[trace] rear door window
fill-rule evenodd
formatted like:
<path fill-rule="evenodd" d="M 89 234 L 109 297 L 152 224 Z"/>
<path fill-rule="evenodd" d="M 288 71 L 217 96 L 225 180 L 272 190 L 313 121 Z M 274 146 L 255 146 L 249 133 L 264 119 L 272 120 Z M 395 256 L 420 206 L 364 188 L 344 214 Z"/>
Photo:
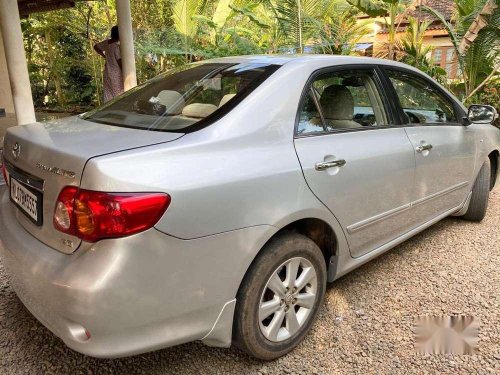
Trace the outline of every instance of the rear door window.
<path fill-rule="evenodd" d="M 299 122 L 297 130 L 298 135 L 303 135 L 347 129 L 358 129 L 370 127 L 384 126 L 389 124 L 387 113 L 378 86 L 373 70 L 348 70 L 325 73 L 318 75 L 309 88 L 299 114 Z"/>

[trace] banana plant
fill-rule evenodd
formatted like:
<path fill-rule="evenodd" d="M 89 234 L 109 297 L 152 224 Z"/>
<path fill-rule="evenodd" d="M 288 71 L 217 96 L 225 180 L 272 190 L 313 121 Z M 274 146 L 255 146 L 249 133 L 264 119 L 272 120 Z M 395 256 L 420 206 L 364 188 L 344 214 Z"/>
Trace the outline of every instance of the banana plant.
<path fill-rule="evenodd" d="M 212 7 L 214 13 L 206 12 L 207 15 L 196 15 L 195 19 L 202 21 L 210 28 L 209 36 L 210 41 L 213 45 L 217 46 L 220 40 L 225 38 L 225 30 L 229 21 L 233 17 L 234 13 L 233 14 L 232 6 L 235 0 L 221 0 L 215 1 Z M 232 29 L 234 30 L 234 26 Z"/>
<path fill-rule="evenodd" d="M 199 20 L 195 16 L 199 14 L 207 13 L 210 8 L 212 7 L 215 0 L 174 0 L 172 8 L 172 19 L 174 27 L 182 37 L 185 56 L 187 62 L 190 62 L 190 57 L 193 47 L 194 41 L 199 29 Z"/>
<path fill-rule="evenodd" d="M 407 0 L 347 0 L 347 2 L 357 8 L 364 13 L 371 17 L 383 17 L 388 33 L 388 40 L 387 47 L 388 49 L 387 58 L 393 60 L 395 59 L 395 48 L 396 36 L 399 25 L 397 22 L 397 18 L 398 14 L 402 14 L 404 11 L 404 6 L 408 5 L 411 2 Z"/>
<path fill-rule="evenodd" d="M 381 17 L 385 16 L 388 12 L 387 3 L 398 2 L 395 1 L 371 0 L 347 0 L 347 2 L 357 8 L 364 13 L 373 18 L 376 17 Z"/>
<path fill-rule="evenodd" d="M 175 29 L 177 30 L 182 37 L 183 41 L 183 45 L 186 61 L 189 61 L 189 57 L 192 41 L 197 31 L 197 21 L 192 17 L 198 14 L 202 2 L 198 0 L 177 0 L 172 7 L 172 18 Z"/>
<path fill-rule="evenodd" d="M 277 53 L 281 47 L 288 43 L 288 39 L 283 28 L 283 23 L 280 19 L 277 9 L 277 2 L 273 0 L 259 0 L 253 1 L 239 0 L 231 7 L 235 14 L 239 15 L 242 22 L 249 21 L 256 31 L 253 36 L 257 38 L 258 44 L 262 47 L 267 47 L 269 53 Z"/>

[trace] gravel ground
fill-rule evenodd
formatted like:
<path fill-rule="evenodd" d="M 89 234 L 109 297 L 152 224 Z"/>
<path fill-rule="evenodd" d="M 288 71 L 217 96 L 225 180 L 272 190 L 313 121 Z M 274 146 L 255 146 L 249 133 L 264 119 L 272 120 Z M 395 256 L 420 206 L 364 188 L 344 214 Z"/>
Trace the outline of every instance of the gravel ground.
<path fill-rule="evenodd" d="M 500 266 L 500 187 L 492 193 L 488 216 L 481 224 L 469 223 L 453 218 L 446 219 L 417 236 L 339 280 L 329 287 L 324 306 L 312 331 L 301 345 L 292 353 L 274 362 L 264 363 L 249 358 L 235 349 L 216 349 L 193 343 L 130 358 L 115 360 L 100 360 L 87 357 L 72 351 L 33 318 L 19 301 L 11 288 L 0 262 L 0 373 L 11 374 L 31 373 L 98 374 L 106 373 L 239 374 L 285 374 L 293 373 L 314 374 L 367 373 L 390 374 L 494 374 L 500 374 L 500 310 L 499 301 L 500 279 L 498 270 Z M 481 319 L 479 354 L 464 356 L 416 355 L 413 346 L 413 320 L 418 314 L 436 314 L 467 313 Z"/>

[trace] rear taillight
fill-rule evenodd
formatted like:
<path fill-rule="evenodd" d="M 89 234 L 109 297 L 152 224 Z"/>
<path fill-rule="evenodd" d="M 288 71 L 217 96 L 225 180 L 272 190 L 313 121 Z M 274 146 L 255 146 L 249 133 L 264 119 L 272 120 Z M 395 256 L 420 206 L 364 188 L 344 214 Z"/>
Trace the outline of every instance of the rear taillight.
<path fill-rule="evenodd" d="M 171 199 L 169 195 L 161 193 L 109 193 L 84 190 L 73 187 L 65 187 L 59 195 L 56 205 L 53 220 L 55 228 L 62 232 L 76 236 L 85 241 L 94 242 L 108 238 L 117 238 L 131 235 L 149 229 L 155 225 L 169 206 Z"/>

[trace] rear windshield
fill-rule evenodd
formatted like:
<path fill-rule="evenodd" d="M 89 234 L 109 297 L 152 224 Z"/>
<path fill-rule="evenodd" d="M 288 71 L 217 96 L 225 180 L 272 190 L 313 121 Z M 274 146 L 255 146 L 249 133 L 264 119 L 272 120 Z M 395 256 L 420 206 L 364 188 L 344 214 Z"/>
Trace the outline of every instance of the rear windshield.
<path fill-rule="evenodd" d="M 199 129 L 218 119 L 229 111 L 273 73 L 280 66 L 267 64 L 249 63 L 234 64 L 212 63 L 204 63 L 185 66 L 165 73 L 129 91 L 100 107 L 86 114 L 82 118 L 90 121 L 117 126 L 159 131 L 176 132 L 187 132 Z"/>

